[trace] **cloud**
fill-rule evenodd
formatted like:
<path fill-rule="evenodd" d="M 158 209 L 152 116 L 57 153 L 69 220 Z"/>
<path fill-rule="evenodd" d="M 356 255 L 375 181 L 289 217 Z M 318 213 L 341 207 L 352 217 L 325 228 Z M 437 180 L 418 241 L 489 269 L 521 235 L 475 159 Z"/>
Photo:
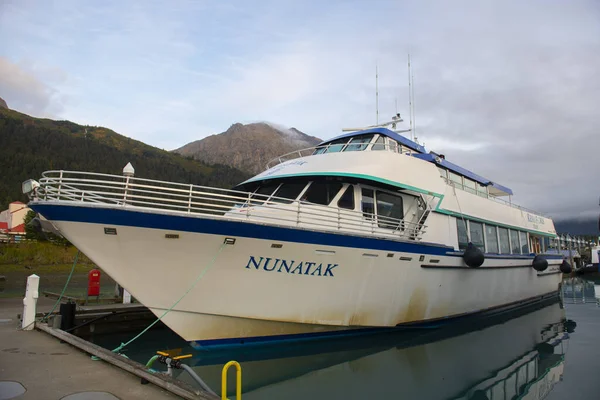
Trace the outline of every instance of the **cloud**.
<path fill-rule="evenodd" d="M 379 121 L 399 111 L 408 123 L 406 54 L 410 49 L 414 76 L 417 135 L 428 149 L 445 154 L 447 159 L 515 190 L 515 201 L 557 217 L 591 215 L 597 212 L 598 189 L 592 176 L 600 169 L 597 105 L 600 101 L 600 21 L 600 6 L 596 0 L 550 1 L 545 0 L 490 2 L 426 0 L 422 1 L 326 2 L 266 0 L 251 3 L 159 2 L 43 3 L 18 2 L 8 6 L 0 16 L 0 36 L 13 38 L 1 44 L 0 51 L 36 83 L 37 90 L 15 90 L 37 100 L 31 109 L 57 113 L 76 122 L 103 125 L 167 150 L 227 129 L 232 123 L 262 120 L 297 128 L 309 134 L 326 139 L 340 134 L 343 127 L 371 125 L 375 122 L 375 65 L 379 68 Z M 55 66 L 67 76 L 60 78 L 28 65 Z M 18 108 L 14 100 L 5 98 L 11 107 Z"/>
<path fill-rule="evenodd" d="M 0 95 L 8 104 L 10 108 L 29 114 L 41 117 L 57 117 L 64 109 L 63 100 L 59 92 L 38 78 L 33 71 L 24 66 L 13 63 L 9 59 L 0 56 Z M 54 77 L 60 80 L 64 74 L 59 70 L 46 69 L 42 71 L 38 71 L 50 79 Z"/>

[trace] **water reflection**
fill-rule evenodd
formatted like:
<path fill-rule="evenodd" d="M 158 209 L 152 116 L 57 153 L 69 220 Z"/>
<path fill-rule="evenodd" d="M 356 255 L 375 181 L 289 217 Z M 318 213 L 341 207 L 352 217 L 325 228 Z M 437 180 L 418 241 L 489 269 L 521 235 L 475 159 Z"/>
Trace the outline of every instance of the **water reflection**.
<path fill-rule="evenodd" d="M 189 363 L 208 385 L 219 393 L 222 366 L 233 358 L 241 363 L 243 370 L 243 395 L 245 399 L 287 399 L 328 398 L 359 399 L 383 397 L 414 399 L 485 399 L 543 398 L 560 381 L 564 372 L 564 360 L 569 334 L 574 328 L 574 322 L 565 320 L 565 310 L 556 299 L 551 304 L 494 317 L 489 317 L 451 328 L 378 335 L 360 339 L 333 340 L 311 344 L 291 345 L 250 350 L 195 352 L 174 337 L 161 338 L 155 333 L 136 348 L 129 348 L 127 355 L 144 363 L 155 350 L 169 348 L 178 352 L 195 354 Z M 228 396 L 234 396 L 234 379 L 229 378 Z M 176 370 L 176 377 L 192 384 L 192 379 Z"/>
<path fill-rule="evenodd" d="M 563 279 L 561 293 L 562 291 L 562 298 L 563 302 L 568 304 L 587 303 L 595 303 L 600 304 L 600 285 L 591 280 L 587 280 L 577 277 L 572 277 Z"/>

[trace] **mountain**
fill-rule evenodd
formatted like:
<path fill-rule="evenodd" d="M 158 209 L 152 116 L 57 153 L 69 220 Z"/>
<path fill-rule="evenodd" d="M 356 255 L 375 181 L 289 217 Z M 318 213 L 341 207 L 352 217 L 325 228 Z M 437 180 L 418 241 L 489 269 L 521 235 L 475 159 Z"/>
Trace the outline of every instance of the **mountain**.
<path fill-rule="evenodd" d="M 7 109 L 8 109 L 8 105 L 7 105 L 6 101 L 1 98 L 0 99 L 0 108 Z"/>
<path fill-rule="evenodd" d="M 189 143 L 175 150 L 176 153 L 209 163 L 221 163 L 254 174 L 264 171 L 267 162 L 276 157 L 297 150 L 312 147 L 323 141 L 319 138 L 308 135 L 294 128 L 287 129 L 266 123 L 257 123 L 245 124 L 235 123 L 227 131 Z"/>
<path fill-rule="evenodd" d="M 580 220 L 574 219 L 572 220 L 562 220 L 554 221 L 554 223 L 557 233 L 562 234 L 579 235 L 583 235 L 600 236 L 599 219 Z"/>
<path fill-rule="evenodd" d="M 135 167 L 136 177 L 229 188 L 248 178 L 248 174 L 226 165 L 211 165 L 157 148 L 119 134 L 105 127 L 83 126 L 70 122 L 36 118 L 5 108 L 0 108 L 0 210 L 5 209 L 10 201 L 27 201 L 21 190 L 21 183 L 29 178 L 38 179 L 43 171 L 55 169 L 79 170 L 120 175 L 124 166 L 129 162 Z"/>

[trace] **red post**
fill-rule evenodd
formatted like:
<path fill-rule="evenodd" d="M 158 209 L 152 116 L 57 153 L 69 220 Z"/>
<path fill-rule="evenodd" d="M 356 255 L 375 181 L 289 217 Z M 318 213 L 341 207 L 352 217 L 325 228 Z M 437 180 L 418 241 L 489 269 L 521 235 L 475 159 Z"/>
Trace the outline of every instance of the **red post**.
<path fill-rule="evenodd" d="M 99 296 L 100 292 L 100 280 L 101 274 L 100 270 L 96 269 L 92 269 L 88 274 L 88 296 Z"/>

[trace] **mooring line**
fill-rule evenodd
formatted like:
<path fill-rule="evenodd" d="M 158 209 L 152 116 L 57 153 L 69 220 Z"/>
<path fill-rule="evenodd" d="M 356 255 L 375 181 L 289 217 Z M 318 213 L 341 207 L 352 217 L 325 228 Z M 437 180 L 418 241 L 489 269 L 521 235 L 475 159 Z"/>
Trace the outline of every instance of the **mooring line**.
<path fill-rule="evenodd" d="M 54 311 L 56 307 L 60 302 L 72 277 L 74 271 L 77 263 L 80 252 L 80 250 L 78 250 L 75 256 L 75 258 L 69 275 L 60 295 L 52 308 L 46 315 L 41 318 L 40 322 L 47 322 L 47 320 L 50 315 Z"/>
<path fill-rule="evenodd" d="M 216 260 L 218 256 L 226 244 L 224 242 L 220 247 L 211 261 L 205 269 L 201 272 L 193 283 L 183 295 L 168 309 L 159 317 L 141 332 L 133 338 L 127 342 L 120 345 L 111 351 L 126 357 L 128 357 L 125 354 L 119 353 L 122 349 L 133 342 L 140 337 L 165 316 L 182 300 L 186 297 L 188 293 L 192 290 L 205 274 L 209 269 L 213 267 Z M 92 359 L 98 359 L 93 356 Z"/>

